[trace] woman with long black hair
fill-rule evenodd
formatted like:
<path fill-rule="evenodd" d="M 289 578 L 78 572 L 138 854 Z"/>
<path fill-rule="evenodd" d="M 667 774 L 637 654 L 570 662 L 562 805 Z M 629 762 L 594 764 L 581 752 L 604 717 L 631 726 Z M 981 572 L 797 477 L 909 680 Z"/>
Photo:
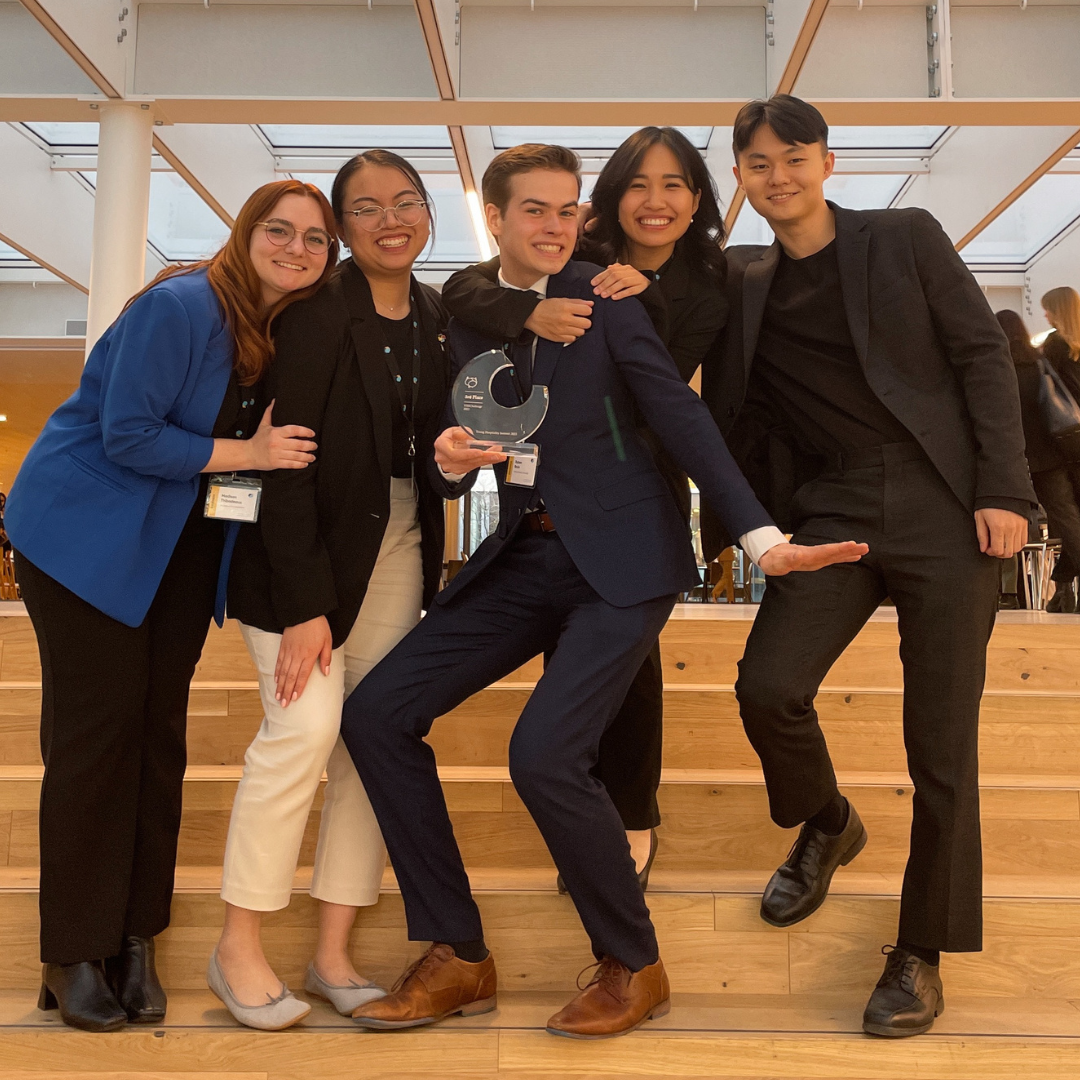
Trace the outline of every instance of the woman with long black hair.
<path fill-rule="evenodd" d="M 214 257 L 192 265 L 169 267 L 131 300 L 90 352 L 77 392 L 54 412 L 24 461 L 9 497 L 6 519 L 22 594 L 36 633 L 42 662 L 41 919 L 42 986 L 39 1007 L 59 1010 L 64 1023 L 91 1031 L 113 1031 L 127 1023 L 160 1023 L 167 1001 L 155 971 L 155 937 L 169 925 L 186 758 L 188 689 L 215 609 L 225 538 L 222 519 L 211 516 L 207 498 L 213 473 L 258 470 L 303 471 L 315 457 L 308 427 L 271 428 L 271 408 L 262 409 L 258 388 L 274 356 L 271 323 L 288 305 L 317 291 L 336 262 L 331 206 L 317 188 L 292 179 L 263 185 L 244 203 L 227 242 Z"/>
<path fill-rule="evenodd" d="M 303 834 L 325 770 L 327 777 L 311 893 L 319 902 L 319 935 L 304 986 L 345 1014 L 385 992 L 355 971 L 348 941 L 358 907 L 377 903 L 386 856 L 381 834 L 352 760 L 338 736 L 343 699 L 416 623 L 437 588 L 442 566 L 443 500 L 428 483 L 423 465 L 430 456 L 450 384 L 441 339 L 446 320 L 437 292 L 417 282 L 411 269 L 432 236 L 431 201 L 420 176 L 406 160 L 388 151 L 372 149 L 349 160 L 334 180 L 331 200 L 340 236 L 351 253 L 321 293 L 286 313 L 277 329 L 277 353 L 267 392 L 276 400 L 275 414 L 314 430 L 320 455 L 300 484 L 266 478 L 260 524 L 235 551 L 228 599 L 258 671 L 264 720 L 247 753 L 232 812 L 223 870 L 224 928 L 209 965 L 208 983 L 240 1023 L 271 1031 L 291 1026 L 311 1010 L 280 981 L 262 952 L 262 913 L 288 907 Z"/>
<path fill-rule="evenodd" d="M 725 261 L 720 245 L 725 233 L 715 185 L 700 153 L 683 133 L 672 127 L 645 127 L 634 133 L 612 154 L 593 187 L 589 217 L 575 257 L 607 267 L 592 279 L 596 295 L 621 299 L 636 295 L 645 306 L 684 379 L 689 382 L 703 362 L 726 319 L 727 306 L 724 295 Z M 660 778 L 662 751 L 663 677 L 658 641 L 637 675 L 618 714 L 603 737 L 594 775 L 603 782 L 621 815 L 644 889 L 657 851 L 656 828 L 660 820 L 656 796 Z M 529 332 L 556 341 L 571 342 L 588 330 L 591 302 L 568 299 L 542 299 L 533 293 L 499 288 L 497 258 L 453 275 L 443 288 L 443 300 L 452 315 L 488 334 L 513 342 Z M 680 472 L 642 422 L 639 428 L 650 445 L 689 526 L 691 503 L 687 477 Z"/>

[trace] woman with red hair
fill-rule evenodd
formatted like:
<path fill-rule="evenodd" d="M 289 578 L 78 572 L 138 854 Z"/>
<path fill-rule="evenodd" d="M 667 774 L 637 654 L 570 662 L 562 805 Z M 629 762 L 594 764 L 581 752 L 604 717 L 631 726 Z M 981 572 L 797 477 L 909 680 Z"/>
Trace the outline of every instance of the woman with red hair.
<path fill-rule="evenodd" d="M 130 1022 L 157 1023 L 165 1016 L 166 999 L 154 969 L 154 937 L 168 926 L 186 758 L 185 731 L 188 691 L 224 578 L 225 529 L 222 515 L 212 516 L 222 488 L 245 491 L 227 478 L 210 485 L 211 474 L 307 468 L 316 449 L 311 430 L 298 426 L 272 427 L 272 402 L 259 418 L 256 389 L 274 357 L 270 325 L 290 303 L 315 294 L 336 265 L 334 216 L 325 197 L 313 186 L 290 180 L 263 185 L 244 204 L 227 242 L 214 257 L 191 266 L 169 267 L 133 299 L 92 349 L 76 393 L 56 410 L 29 452 L 9 496 L 6 516 L 19 580 L 41 653 L 43 694 L 41 740 L 45 769 L 40 808 L 42 985 L 39 1008 L 59 1008 L 63 1022 L 89 1031 L 113 1031 Z"/>

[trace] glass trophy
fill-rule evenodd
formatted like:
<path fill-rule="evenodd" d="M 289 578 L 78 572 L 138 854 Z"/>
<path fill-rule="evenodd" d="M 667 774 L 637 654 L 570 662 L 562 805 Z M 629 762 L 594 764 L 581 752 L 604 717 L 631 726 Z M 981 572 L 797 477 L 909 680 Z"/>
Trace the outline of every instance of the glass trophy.
<path fill-rule="evenodd" d="M 497 373 L 514 366 L 503 350 L 490 350 L 473 358 L 459 372 L 452 389 L 452 403 L 457 422 L 473 437 L 468 443 L 471 447 L 505 454 L 519 462 L 518 468 L 531 462 L 534 469 L 540 447 L 526 441 L 543 423 L 548 407 L 548 390 L 546 386 L 533 385 L 528 399 L 518 406 L 506 407 L 496 401 L 491 387 Z"/>

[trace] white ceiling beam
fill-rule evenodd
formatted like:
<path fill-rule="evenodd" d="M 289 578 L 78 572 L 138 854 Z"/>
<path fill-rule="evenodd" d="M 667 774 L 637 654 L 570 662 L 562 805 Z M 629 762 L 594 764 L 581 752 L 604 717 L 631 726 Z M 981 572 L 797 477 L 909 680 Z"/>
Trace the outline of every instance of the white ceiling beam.
<path fill-rule="evenodd" d="M 957 250 L 961 250 L 985 229 L 1034 184 L 1072 151 L 1080 141 L 1080 128 L 1065 128 L 1067 134 L 1062 142 L 1057 146 L 1025 176 L 956 243 Z"/>
<path fill-rule="evenodd" d="M 934 214 L 955 244 L 964 244 L 1030 185 L 1033 173 L 1040 175 L 1058 158 L 1061 144 L 1077 143 L 1073 127 L 1012 127 L 1008 128 L 962 127 L 953 132 L 931 159 L 929 171 L 915 177 L 895 205 L 922 207 Z"/>
<path fill-rule="evenodd" d="M 125 95 L 127 80 L 127 59 L 133 40 L 135 18 L 132 13 L 138 5 L 133 1 L 127 6 L 132 10 L 120 20 L 119 16 L 124 7 L 113 0 L 21 0 L 24 6 L 50 34 L 106 97 L 117 98 Z"/>
<path fill-rule="evenodd" d="M 772 0 L 767 7 L 767 15 L 772 14 L 772 41 L 767 43 L 767 69 L 770 93 L 791 93 L 802 70 L 829 4 L 829 0 Z M 730 200 L 725 217 L 725 230 L 729 235 L 745 201 L 745 192 L 737 187 Z"/>
<path fill-rule="evenodd" d="M 173 124 L 330 124 L 564 126 L 569 115 L 580 125 L 638 127 L 649 124 L 683 126 L 730 126 L 746 99 L 678 100 L 514 100 L 476 99 L 462 100 L 290 98 L 183 98 L 158 96 L 153 100 L 156 115 Z M 952 100 L 923 98 L 875 99 L 810 98 L 832 126 L 917 125 L 958 126 L 1080 126 L 1080 98 Z M 0 121 L 94 121 L 90 103 L 75 96 L 0 95 Z"/>

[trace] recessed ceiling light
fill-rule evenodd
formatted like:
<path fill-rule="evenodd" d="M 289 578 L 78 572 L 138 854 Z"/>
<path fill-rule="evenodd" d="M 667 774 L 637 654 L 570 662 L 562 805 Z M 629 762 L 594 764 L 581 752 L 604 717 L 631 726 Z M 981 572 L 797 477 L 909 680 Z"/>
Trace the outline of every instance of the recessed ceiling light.
<path fill-rule="evenodd" d="M 8 418 L 6 414 L 0 414 L 0 422 L 6 422 Z"/>

